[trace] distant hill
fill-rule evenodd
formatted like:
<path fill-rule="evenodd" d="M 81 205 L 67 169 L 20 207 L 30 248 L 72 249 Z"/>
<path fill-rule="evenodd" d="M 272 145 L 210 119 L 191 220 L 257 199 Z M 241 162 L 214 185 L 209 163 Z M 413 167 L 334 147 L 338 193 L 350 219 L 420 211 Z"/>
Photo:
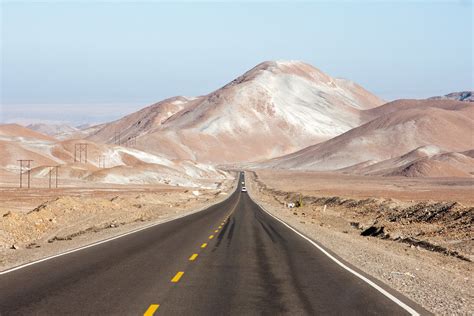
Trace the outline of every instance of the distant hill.
<path fill-rule="evenodd" d="M 38 140 L 54 141 L 55 138 L 45 134 L 17 124 L 0 124 L 0 138 L 6 138 L 8 139 L 13 138 L 40 139 Z"/>
<path fill-rule="evenodd" d="M 400 100 L 388 103 L 380 107 L 366 111 L 367 117 L 375 117 L 373 120 L 325 142 L 311 146 L 297 152 L 253 165 L 255 167 L 324 171 L 331 170 L 338 170 L 345 172 L 363 174 L 418 176 L 469 176 L 474 170 L 474 161 L 468 154 L 474 147 L 473 127 L 474 123 L 474 103 L 448 100 Z"/>
<path fill-rule="evenodd" d="M 361 118 L 362 111 L 381 105 L 384 101 L 349 80 L 333 78 L 312 66 L 298 61 L 268 61 L 260 64 L 221 88 L 207 95 L 194 98 L 178 97 L 165 100 L 105 125 L 88 138 L 98 142 L 114 143 L 117 132 L 123 142 L 137 136 L 137 147 L 145 150 L 164 154 L 171 158 L 188 159 L 212 163 L 228 163 L 248 161 L 270 158 L 289 153 L 320 141 L 328 140 L 357 126 L 364 122 Z"/>
<path fill-rule="evenodd" d="M 129 147 L 101 144 L 82 139 L 72 139 L 59 141 L 51 136 L 42 134 L 17 124 L 5 124 L 0 126 L 0 177 L 5 174 L 18 173 L 19 168 L 18 159 L 32 159 L 32 178 L 45 178 L 49 171 L 49 166 L 61 165 L 61 179 L 90 181 L 102 183 L 123 184 L 133 183 L 138 184 L 165 184 L 194 187 L 208 187 L 213 188 L 217 187 L 217 182 L 231 176 L 230 175 L 211 166 L 191 161 L 179 160 L 171 160 L 159 155 L 155 155 Z M 75 161 L 74 155 L 77 143 L 84 143 L 88 145 L 87 151 L 88 163 Z"/>
<path fill-rule="evenodd" d="M 474 91 L 463 91 L 459 92 L 456 92 L 450 93 L 446 95 L 442 96 L 437 96 L 429 98 L 434 100 L 441 99 L 447 99 L 461 101 L 470 102 L 474 102 Z"/>
<path fill-rule="evenodd" d="M 69 125 L 65 124 L 54 124 L 38 123 L 34 123 L 36 124 L 31 124 L 25 127 L 47 135 L 54 136 L 60 135 L 66 133 L 71 133 L 77 131 L 78 129 Z"/>

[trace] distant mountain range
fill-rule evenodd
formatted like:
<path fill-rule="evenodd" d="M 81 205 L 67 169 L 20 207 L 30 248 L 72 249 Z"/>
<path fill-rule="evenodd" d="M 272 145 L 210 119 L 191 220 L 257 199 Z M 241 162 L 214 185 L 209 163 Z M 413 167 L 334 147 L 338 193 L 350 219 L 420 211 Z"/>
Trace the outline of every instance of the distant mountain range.
<path fill-rule="evenodd" d="M 453 100 L 470 102 L 474 102 L 474 91 L 463 91 L 459 92 L 454 92 L 443 96 L 439 96 L 428 98 L 433 100 L 444 99 L 448 99 Z"/>
<path fill-rule="evenodd" d="M 63 134 L 67 134 L 72 133 L 78 131 L 78 128 L 76 128 L 66 124 L 54 124 L 40 123 L 36 123 L 34 124 L 30 124 L 26 126 L 28 128 L 41 133 L 52 136 L 55 136 Z"/>
<path fill-rule="evenodd" d="M 472 176 L 474 172 L 474 159 L 472 153 L 474 149 L 474 108 L 472 91 L 457 92 L 424 100 L 398 100 L 387 103 L 350 80 L 333 78 L 310 65 L 299 61 L 268 61 L 260 64 L 221 88 L 204 96 L 192 97 L 178 96 L 161 101 L 115 121 L 94 126 L 71 127 L 66 125 L 35 124 L 28 127 L 34 130 L 61 139 L 86 139 L 92 143 L 107 146 L 134 144 L 138 150 L 172 161 L 192 161 L 212 165 L 243 166 L 251 168 L 273 168 L 343 172 L 367 175 L 414 176 Z"/>
<path fill-rule="evenodd" d="M 377 108 L 366 111 L 368 116 L 377 116 L 373 120 L 325 142 L 320 143 L 291 154 L 253 165 L 255 167 L 306 170 L 329 171 L 338 170 L 344 172 L 371 175 L 437 176 L 469 176 L 474 173 L 474 161 L 471 151 L 474 147 L 474 105 L 468 102 L 445 100 L 398 100 Z"/>

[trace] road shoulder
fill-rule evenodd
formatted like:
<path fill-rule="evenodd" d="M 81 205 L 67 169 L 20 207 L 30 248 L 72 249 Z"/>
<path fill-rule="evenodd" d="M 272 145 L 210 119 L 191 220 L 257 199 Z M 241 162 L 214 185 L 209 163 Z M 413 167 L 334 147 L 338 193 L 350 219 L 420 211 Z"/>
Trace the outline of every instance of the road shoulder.
<path fill-rule="evenodd" d="M 280 204 L 254 181 L 251 173 L 247 173 L 247 186 L 252 197 L 267 211 L 311 239 L 316 241 L 335 255 L 372 278 L 401 293 L 428 310 L 437 314 L 472 314 L 473 306 L 472 280 L 468 277 L 473 265 L 469 262 L 459 262 L 459 259 L 410 247 L 403 244 L 371 237 L 363 237 L 357 232 L 348 229 L 340 230 L 337 225 L 332 226 L 326 222 L 324 223 L 310 217 L 303 218 L 294 214 L 302 211 L 300 209 L 288 209 Z"/>
<path fill-rule="evenodd" d="M 176 205 L 163 205 L 164 198 L 162 194 L 133 194 L 133 197 L 125 197 L 118 195 L 112 198 L 116 205 L 120 198 L 127 202 L 117 207 L 103 207 L 94 211 L 94 216 L 81 214 L 79 218 L 87 220 L 71 222 L 70 214 L 65 214 L 69 221 L 66 229 L 59 224 L 57 229 L 46 230 L 34 240 L 35 235 L 22 242 L 15 241 L 16 250 L 9 247 L 0 248 L 0 273 L 21 266 L 72 252 L 111 240 L 157 225 L 190 215 L 204 210 L 229 198 L 236 189 L 236 182 L 229 185 L 227 189 L 218 194 L 202 195 L 195 199 L 180 200 Z M 148 205 L 144 204 L 139 208 L 129 206 L 131 199 L 136 201 L 145 195 L 147 201 L 150 197 L 159 200 L 160 204 L 151 203 Z M 45 218 L 36 218 L 36 221 L 24 221 L 25 227 L 12 227 L 12 232 L 17 232 L 19 228 L 34 230 L 37 223 L 45 222 Z M 81 206 L 85 207 L 93 200 L 92 206 L 97 206 L 97 199 L 80 199 L 74 203 L 73 207 L 77 208 L 76 212 L 80 212 Z M 172 200 L 174 195 L 167 192 L 167 199 Z M 7 225 L 3 216 L 0 227 Z M 45 216 L 55 218 L 51 213 Z M 49 209 L 45 208 L 48 214 Z"/>

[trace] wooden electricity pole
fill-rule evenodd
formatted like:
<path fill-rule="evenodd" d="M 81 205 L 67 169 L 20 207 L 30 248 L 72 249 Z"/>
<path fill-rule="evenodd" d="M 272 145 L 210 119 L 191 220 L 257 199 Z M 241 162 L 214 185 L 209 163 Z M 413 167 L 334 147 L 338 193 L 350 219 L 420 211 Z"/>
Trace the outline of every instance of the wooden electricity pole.
<path fill-rule="evenodd" d="M 98 167 L 101 168 L 105 168 L 105 155 L 102 155 L 98 157 Z"/>
<path fill-rule="evenodd" d="M 20 160 L 16 160 L 20 162 L 20 173 L 19 182 L 20 186 L 18 187 L 22 188 L 23 187 L 22 182 L 23 184 L 23 177 L 22 177 L 24 166 L 27 170 L 27 188 L 30 188 L 30 178 L 31 166 L 31 162 L 33 162 L 33 160 L 26 160 L 22 159 Z"/>
<path fill-rule="evenodd" d="M 84 154 L 84 163 L 87 163 L 87 158 L 88 144 L 86 143 L 77 143 L 79 144 L 75 144 L 74 158 L 74 162 L 78 162 L 82 163 L 83 161 L 83 152 Z"/>
<path fill-rule="evenodd" d="M 52 175 L 52 173 L 53 167 L 50 167 L 49 174 L 49 187 L 51 190 Z"/>
<path fill-rule="evenodd" d="M 59 169 L 59 165 L 55 166 L 55 181 L 56 179 L 55 184 L 56 188 L 58 188 L 58 176 L 59 178 L 58 173 Z"/>
<path fill-rule="evenodd" d="M 46 166 L 50 168 L 49 171 L 48 175 L 49 177 L 49 188 L 51 189 L 53 186 L 53 172 L 54 170 L 55 178 L 55 187 L 58 188 L 58 177 L 59 179 L 58 173 L 59 169 L 59 165 L 55 166 Z"/>
<path fill-rule="evenodd" d="M 114 142 L 115 144 L 120 146 L 121 145 L 121 141 L 120 136 L 121 138 L 120 132 L 116 131 L 115 130 L 114 138 Z"/>

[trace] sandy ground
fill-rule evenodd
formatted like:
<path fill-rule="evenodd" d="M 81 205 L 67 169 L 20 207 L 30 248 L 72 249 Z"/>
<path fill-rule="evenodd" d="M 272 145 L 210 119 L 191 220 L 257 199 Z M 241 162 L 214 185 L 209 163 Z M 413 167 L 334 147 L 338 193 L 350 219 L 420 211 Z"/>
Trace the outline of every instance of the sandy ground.
<path fill-rule="evenodd" d="M 473 252 L 473 211 L 472 180 L 434 179 L 405 179 L 354 177 L 312 173 L 299 173 L 268 171 L 259 171 L 255 173 L 247 172 L 247 185 L 252 196 L 267 210 L 332 251 L 343 259 L 409 297 L 427 309 L 437 314 L 455 314 L 472 315 L 474 311 Z M 361 232 L 371 227 L 384 228 L 383 232 L 377 236 L 362 236 Z M 289 209 L 286 203 L 300 201 L 300 191 L 303 207 Z"/>
<path fill-rule="evenodd" d="M 165 186 L 113 186 L 89 188 L 36 189 L 0 188 L 0 271 L 5 269 L 71 249 L 79 247 L 127 232 L 134 229 L 173 218 L 202 209 L 226 198 L 233 189 L 234 181 L 226 180 L 219 189 L 200 189 Z"/>
<path fill-rule="evenodd" d="M 474 205 L 474 178 L 419 178 L 397 177 L 376 177 L 345 175 L 340 173 L 320 172 L 298 172 L 278 170 L 262 170 L 258 172 L 260 178 L 264 180 L 267 185 L 276 187 L 280 184 L 287 187 L 291 187 L 292 191 L 304 194 L 317 194 L 321 196 L 344 196 L 348 198 L 391 198 L 406 201 L 425 201 L 429 200 L 438 201 L 444 201 L 451 200 L 470 205 Z"/>

